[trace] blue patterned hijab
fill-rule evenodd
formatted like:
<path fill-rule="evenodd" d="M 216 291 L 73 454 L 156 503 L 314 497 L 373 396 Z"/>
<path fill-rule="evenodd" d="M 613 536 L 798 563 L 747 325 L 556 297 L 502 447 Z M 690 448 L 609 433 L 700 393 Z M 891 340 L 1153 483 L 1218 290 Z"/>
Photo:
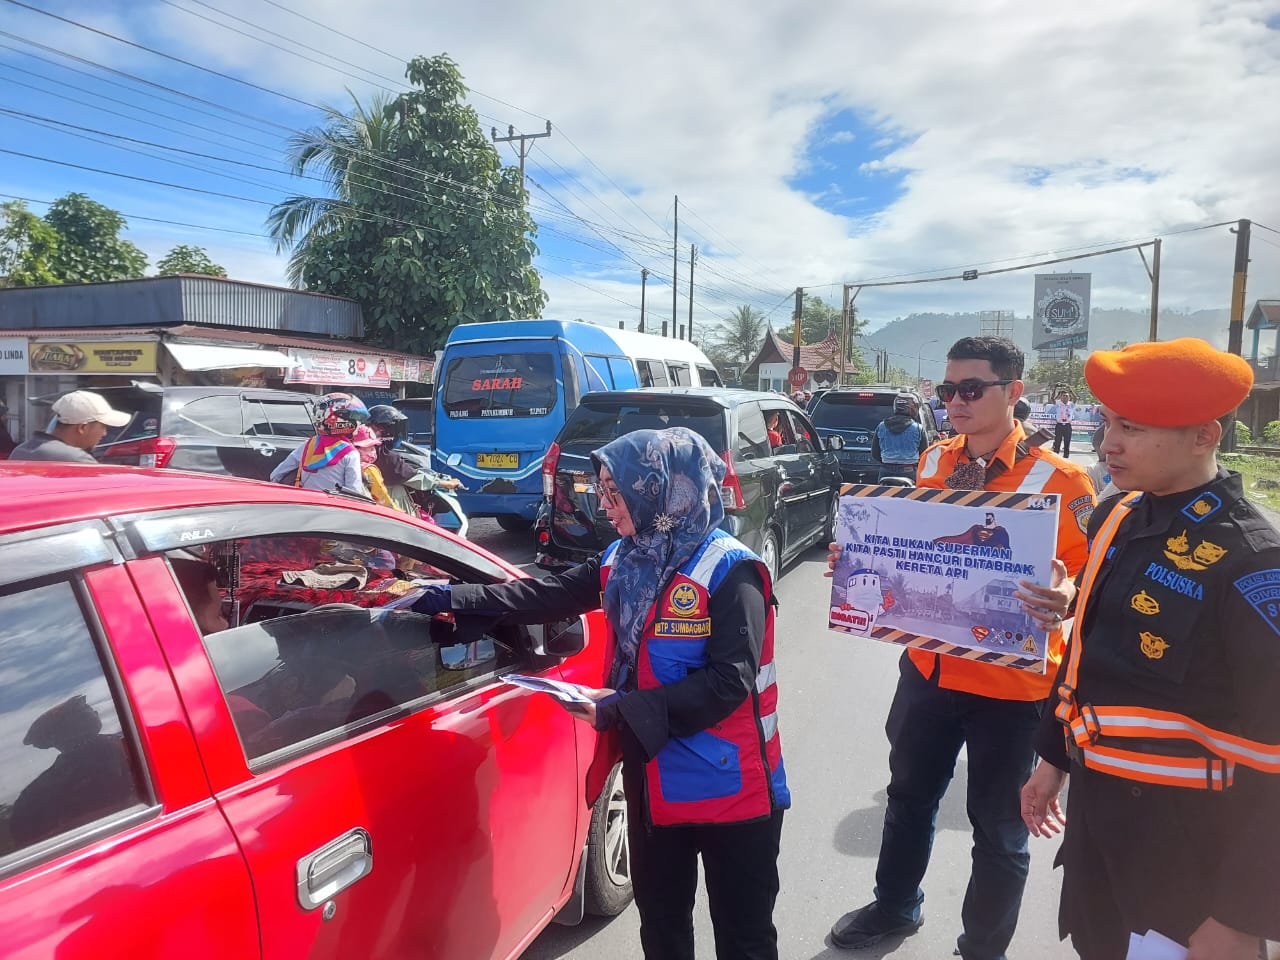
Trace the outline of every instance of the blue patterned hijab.
<path fill-rule="evenodd" d="M 689 560 L 724 517 L 719 485 L 727 470 L 724 463 L 700 435 L 682 426 L 658 430 L 638 430 L 619 437 L 591 454 L 598 475 L 601 466 L 609 470 L 637 531 L 633 536 L 623 537 L 616 551 L 603 599 L 604 611 L 617 636 L 618 653 L 611 671 L 611 685 L 623 686 L 632 673 L 640 639 L 656 599 L 682 565 Z"/>

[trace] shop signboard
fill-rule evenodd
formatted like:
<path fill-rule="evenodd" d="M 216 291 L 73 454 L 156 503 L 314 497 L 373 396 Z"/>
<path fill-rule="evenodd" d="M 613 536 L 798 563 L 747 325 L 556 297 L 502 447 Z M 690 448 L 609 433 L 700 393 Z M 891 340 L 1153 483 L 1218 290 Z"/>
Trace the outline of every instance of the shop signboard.
<path fill-rule="evenodd" d="M 301 384 L 364 387 L 389 387 L 391 382 L 390 368 L 386 358 L 378 355 L 311 351 L 299 349 L 290 349 L 289 354 L 299 364 L 285 373 L 284 382 L 288 384 Z"/>
<path fill-rule="evenodd" d="M 25 376 L 28 372 L 28 344 L 26 338 L 0 338 L 0 375 L 14 375 Z"/>
<path fill-rule="evenodd" d="M 157 371 L 157 340 L 108 340 L 92 341 L 40 340 L 32 339 L 27 346 L 28 372 L 35 374 L 155 375 Z"/>

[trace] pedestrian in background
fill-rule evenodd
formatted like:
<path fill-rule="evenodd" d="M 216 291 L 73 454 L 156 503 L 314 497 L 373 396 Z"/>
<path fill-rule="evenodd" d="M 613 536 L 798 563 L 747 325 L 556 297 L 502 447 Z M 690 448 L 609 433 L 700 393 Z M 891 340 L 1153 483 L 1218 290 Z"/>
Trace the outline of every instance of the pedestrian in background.
<path fill-rule="evenodd" d="M 1253 378 L 1248 362 L 1188 338 L 1092 353 L 1084 374 L 1103 407 L 1106 434 L 1101 446 L 1115 484 L 1129 494 L 1102 502 L 1090 523 L 1091 553 L 1081 578 L 1069 654 L 1055 681 L 1055 709 L 1046 712 L 1036 743 L 1042 760 L 1023 791 L 1023 814 L 1032 833 L 1052 836 L 1064 825 L 1058 794 L 1070 773 L 1070 814 L 1058 861 L 1064 869 L 1059 931 L 1085 960 L 1122 960 L 1131 934 L 1154 930 L 1188 947 L 1188 960 L 1255 960 L 1261 938 L 1280 940 L 1280 739 L 1280 536 L 1245 496 L 1240 475 L 1218 468 L 1216 454 L 1227 416 L 1248 396 Z"/>
<path fill-rule="evenodd" d="M 780 885 L 777 866 L 783 811 L 791 804 L 780 752 L 773 645 L 773 598 L 771 578 L 761 559 L 718 527 L 724 516 L 719 491 L 727 467 L 697 433 L 678 427 L 630 432 L 593 452 L 600 502 L 621 537 L 601 554 L 559 576 L 493 585 L 463 584 L 432 588 L 413 607 L 419 612 L 501 616 L 516 622 L 541 623 L 603 607 L 614 652 L 608 689 L 591 691 L 592 704 L 570 707 L 577 717 L 618 735 L 628 811 L 631 877 L 640 918 L 643 953 L 650 960 L 690 960 L 694 957 L 693 914 L 700 857 L 719 959 L 774 960 L 779 955 L 772 915 Z"/>
<path fill-rule="evenodd" d="M 928 445 L 926 435 L 918 420 L 918 408 L 910 395 L 902 394 L 894 398 L 892 413 L 878 424 L 873 435 L 871 452 L 872 458 L 882 463 L 880 477 L 893 476 L 906 476 L 914 479 L 919 458 Z"/>
<path fill-rule="evenodd" d="M 1069 459 L 1072 434 L 1072 425 L 1075 414 L 1075 405 L 1068 390 L 1062 389 L 1058 393 L 1054 408 L 1055 423 L 1054 432 L 1053 452 Z"/>
<path fill-rule="evenodd" d="M 966 960 L 1002 960 L 1014 933 L 1029 866 L 1028 831 L 1020 813 L 1019 792 L 1034 762 L 1033 740 L 1063 648 L 1062 622 L 1071 593 L 1069 580 L 1082 566 L 1086 557 L 1085 525 L 1095 503 L 1085 470 L 1039 447 L 1029 447 L 1013 409 L 1023 390 L 1024 354 L 1012 341 L 995 336 L 959 339 L 949 350 L 944 381 L 935 388 L 959 434 L 929 447 L 920 462 L 917 483 L 921 487 L 1059 494 L 1060 505 L 1053 583 L 1046 586 L 1023 582 L 1016 595 L 1047 635 L 1045 675 L 914 649 L 903 652 L 898 685 L 885 727 L 890 743 L 890 782 L 872 902 L 839 918 L 830 932 L 834 946 L 849 949 L 869 947 L 888 936 L 914 933 L 923 923 L 921 882 L 928 866 L 938 810 L 963 744 L 968 756 L 967 809 L 973 828 L 972 868 L 962 908 L 958 953 Z M 832 543 L 831 567 L 840 554 Z"/>
<path fill-rule="evenodd" d="M 18 444 L 13 439 L 9 431 L 7 422 L 8 412 L 8 408 L 4 401 L 0 400 L 0 459 L 7 459 Z"/>
<path fill-rule="evenodd" d="M 54 418 L 48 431 L 35 431 L 30 439 L 14 448 L 10 456 L 10 460 L 43 461 L 56 461 L 95 464 L 99 462 L 91 451 L 104 440 L 109 428 L 124 427 L 132 418 L 130 413 L 114 410 L 100 394 L 82 390 L 69 393 L 55 401 L 51 409 Z"/>

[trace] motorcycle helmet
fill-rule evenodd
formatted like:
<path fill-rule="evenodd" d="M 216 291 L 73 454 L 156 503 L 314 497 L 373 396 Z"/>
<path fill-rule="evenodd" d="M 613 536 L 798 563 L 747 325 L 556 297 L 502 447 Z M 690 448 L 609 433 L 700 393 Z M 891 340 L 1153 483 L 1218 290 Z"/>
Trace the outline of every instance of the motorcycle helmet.
<path fill-rule="evenodd" d="M 333 435 L 349 435 L 361 424 L 369 420 L 369 413 L 362 400 L 350 394 L 336 392 L 323 395 L 316 404 L 314 412 L 314 421 L 317 431 L 322 434 Z"/>
<path fill-rule="evenodd" d="M 398 441 L 404 438 L 405 432 L 404 424 L 409 420 L 404 413 L 392 405 L 384 404 L 379 404 L 369 408 L 369 424 L 376 428 L 381 436 L 392 441 Z"/>

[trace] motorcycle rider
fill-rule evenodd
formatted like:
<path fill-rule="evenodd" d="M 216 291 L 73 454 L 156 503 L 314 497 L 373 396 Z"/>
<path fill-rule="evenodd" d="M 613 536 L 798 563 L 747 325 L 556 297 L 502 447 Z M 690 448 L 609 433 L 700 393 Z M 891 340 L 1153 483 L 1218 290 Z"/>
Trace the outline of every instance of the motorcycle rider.
<path fill-rule="evenodd" d="M 331 492 L 338 488 L 368 496 L 361 477 L 360 457 L 350 438 L 354 431 L 369 418 L 369 412 L 362 401 L 351 394 L 336 392 L 324 395 L 317 401 L 313 416 L 317 433 L 291 452 L 270 474 L 272 482 L 288 483 L 309 489 Z"/>
<path fill-rule="evenodd" d="M 420 473 L 428 473 L 433 481 L 433 488 L 446 491 L 454 491 L 462 485 L 459 479 L 443 476 L 419 467 L 400 453 L 398 449 L 403 441 L 404 424 L 408 418 L 404 413 L 391 405 L 379 404 L 369 409 L 369 425 L 380 439 L 375 462 L 395 507 L 405 512 L 418 515 L 429 522 L 435 522 L 429 510 L 416 503 L 405 486 L 409 481 Z"/>

